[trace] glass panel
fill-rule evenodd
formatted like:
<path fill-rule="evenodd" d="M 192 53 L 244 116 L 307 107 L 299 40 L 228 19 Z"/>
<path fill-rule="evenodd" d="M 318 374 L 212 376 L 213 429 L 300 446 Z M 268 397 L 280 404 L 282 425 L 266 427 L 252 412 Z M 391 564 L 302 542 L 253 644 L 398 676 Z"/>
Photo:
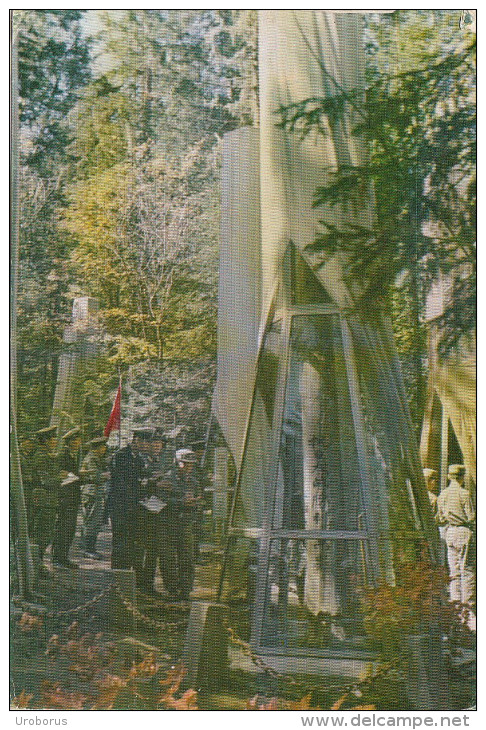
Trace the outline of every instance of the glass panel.
<path fill-rule="evenodd" d="M 281 439 L 274 528 L 344 530 L 356 531 L 365 527 L 360 495 L 361 490 L 355 437 L 343 350 L 340 324 L 338 315 L 293 316 L 290 340 L 290 354 Z"/>
<path fill-rule="evenodd" d="M 291 261 L 291 302 L 295 305 L 320 304 L 334 304 L 322 285 L 298 251 L 292 246 Z"/>
<path fill-rule="evenodd" d="M 230 540 L 223 580 L 221 599 L 234 607 L 251 610 L 253 606 L 255 596 L 258 554 L 259 544 L 258 540 L 233 536 Z"/>
<path fill-rule="evenodd" d="M 262 527 L 265 503 L 268 498 L 268 485 L 271 480 L 272 456 L 272 429 L 276 391 L 281 363 L 282 339 L 281 328 L 278 322 L 267 331 L 258 366 L 255 393 L 239 482 L 232 524 L 238 527 Z"/>
<path fill-rule="evenodd" d="M 359 598 L 367 584 L 367 547 L 365 541 L 355 540 L 327 540 L 292 539 L 271 541 L 261 645 L 270 647 L 332 649 L 368 648 L 369 644 L 365 635 L 361 606 Z"/>

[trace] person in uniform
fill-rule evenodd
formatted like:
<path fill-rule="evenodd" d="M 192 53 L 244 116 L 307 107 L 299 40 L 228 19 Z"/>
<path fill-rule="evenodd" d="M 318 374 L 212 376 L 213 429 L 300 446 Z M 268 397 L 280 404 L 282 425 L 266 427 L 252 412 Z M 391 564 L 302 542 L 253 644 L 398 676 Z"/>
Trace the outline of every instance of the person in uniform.
<path fill-rule="evenodd" d="M 439 476 L 436 470 L 428 468 L 424 468 L 423 473 L 429 499 L 435 522 L 439 522 L 437 506 L 437 503 L 439 491 Z M 445 535 L 446 527 L 439 524 L 438 527 L 441 540 L 440 541 L 440 561 L 442 565 L 445 565 L 447 560 L 447 551 Z"/>
<path fill-rule="evenodd" d="M 475 621 L 472 609 L 474 603 L 475 585 L 475 576 L 474 563 L 475 559 L 474 542 L 475 512 L 471 497 L 468 491 L 464 486 L 465 474 L 465 468 L 462 464 L 450 465 L 448 470 L 449 484 L 440 494 L 437 501 L 438 522 L 445 527 L 445 536 L 450 578 L 449 592 L 451 601 L 456 601 L 470 607 L 468 622 L 469 627 L 474 629 Z"/>
<path fill-rule="evenodd" d="M 126 569 L 135 568 L 136 571 L 140 569 L 140 564 L 138 552 L 138 540 L 140 501 L 146 495 L 143 481 L 146 476 L 146 466 L 142 453 L 143 445 L 146 440 L 144 430 L 134 430 L 131 443 L 116 452 L 111 460 L 108 502 L 108 507 L 112 528 L 112 546 L 111 565 L 112 569 Z"/>
<path fill-rule="evenodd" d="M 83 522 L 82 533 L 82 544 L 84 551 L 84 557 L 98 560 L 102 557 L 96 550 L 96 541 L 103 522 L 107 481 L 110 475 L 106 467 L 107 437 L 100 436 L 92 439 L 88 444 L 88 452 L 82 462 L 80 471 L 81 483 L 81 501 Z"/>
<path fill-rule="evenodd" d="M 154 586 L 157 561 L 159 554 L 159 538 L 161 527 L 161 516 L 162 506 L 161 494 L 158 484 L 163 477 L 165 464 L 165 451 L 166 439 L 161 428 L 155 428 L 151 435 L 149 452 L 145 454 L 147 475 L 147 492 L 151 498 L 155 498 L 160 502 L 151 508 L 143 507 L 140 516 L 139 534 L 141 543 L 142 563 L 139 571 L 138 588 L 146 594 L 159 595 Z"/>
<path fill-rule="evenodd" d="M 53 563 L 59 566 L 71 568 L 78 568 L 77 564 L 69 560 L 69 551 L 75 535 L 77 518 L 81 500 L 80 475 L 79 477 L 81 454 L 81 431 L 79 427 L 74 427 L 62 436 L 63 446 L 59 457 L 60 479 L 60 484 L 54 538 L 52 548 Z"/>
<path fill-rule="evenodd" d="M 51 426 L 37 431 L 38 448 L 33 458 L 34 468 L 33 485 L 30 503 L 30 520 L 29 532 L 32 543 L 38 545 L 42 571 L 42 564 L 47 547 L 52 543 L 56 519 L 56 513 L 60 480 L 59 467 L 59 457 L 57 451 L 57 426 Z M 42 572 L 46 571 L 45 567 Z"/>
<path fill-rule="evenodd" d="M 437 501 L 439 490 L 439 485 L 438 474 L 436 470 L 428 468 L 424 468 L 423 471 L 424 478 L 428 493 L 429 500 L 432 508 L 433 514 L 435 519 L 437 519 Z"/>
<path fill-rule="evenodd" d="M 172 595 L 181 600 L 187 600 L 192 589 L 195 574 L 194 547 L 194 523 L 197 517 L 198 493 L 198 485 L 194 469 L 197 462 L 196 456 L 191 449 L 183 448 L 176 451 L 176 465 L 166 478 L 161 481 L 162 499 L 166 504 L 161 513 L 160 544 L 159 560 L 161 573 L 165 587 Z"/>
<path fill-rule="evenodd" d="M 34 489 L 36 485 L 36 466 L 35 461 L 37 442 L 36 434 L 25 434 L 20 438 L 19 447 L 19 454 L 24 495 L 26 505 L 28 529 L 29 535 L 32 535 L 33 514 L 32 495 Z"/>
<path fill-rule="evenodd" d="M 198 499 L 196 510 L 196 518 L 194 522 L 194 554 L 196 563 L 201 562 L 200 544 L 204 535 L 203 527 L 205 503 L 204 497 L 205 493 L 204 487 L 203 462 L 206 447 L 206 443 L 203 439 L 191 443 L 191 448 L 194 453 L 196 458 L 196 462 L 193 469 L 194 479 L 196 483 L 196 492 Z"/>

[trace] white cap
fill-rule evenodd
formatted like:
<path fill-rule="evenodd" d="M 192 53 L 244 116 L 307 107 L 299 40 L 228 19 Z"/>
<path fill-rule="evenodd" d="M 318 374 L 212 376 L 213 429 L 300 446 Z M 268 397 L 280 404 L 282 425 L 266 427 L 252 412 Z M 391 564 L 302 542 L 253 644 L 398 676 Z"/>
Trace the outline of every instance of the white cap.
<path fill-rule="evenodd" d="M 181 448 L 176 451 L 175 454 L 176 461 L 183 463 L 185 462 L 190 463 L 196 463 L 197 459 L 196 455 L 192 449 L 188 448 Z"/>

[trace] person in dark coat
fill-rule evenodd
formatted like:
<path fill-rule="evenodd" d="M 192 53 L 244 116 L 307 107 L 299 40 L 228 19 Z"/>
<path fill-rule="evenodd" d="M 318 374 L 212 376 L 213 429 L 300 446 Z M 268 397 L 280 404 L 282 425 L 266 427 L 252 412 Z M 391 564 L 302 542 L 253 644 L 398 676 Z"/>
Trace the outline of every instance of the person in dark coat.
<path fill-rule="evenodd" d="M 132 442 L 114 454 L 111 462 L 108 506 L 112 529 L 112 548 L 111 565 L 112 569 L 127 569 L 134 568 L 139 572 L 140 564 L 138 528 L 139 530 L 140 501 L 146 496 L 146 487 L 143 482 L 147 475 L 145 460 L 141 453 L 145 439 L 145 430 L 137 430 L 133 432 Z"/>
<path fill-rule="evenodd" d="M 103 520 L 105 502 L 106 482 L 110 475 L 106 468 L 106 463 L 107 439 L 103 436 L 99 436 L 92 439 L 88 445 L 88 452 L 82 461 L 80 475 L 82 480 L 81 499 L 83 521 L 82 536 L 82 544 L 84 551 L 84 557 L 97 560 L 103 558 L 96 550 L 96 542 Z"/>
<path fill-rule="evenodd" d="M 43 567 L 42 563 L 46 549 L 51 544 L 54 534 L 60 479 L 57 446 L 56 426 L 51 426 L 39 430 L 36 434 L 38 442 L 38 449 L 32 456 L 33 465 L 32 486 L 28 504 L 29 534 L 31 541 L 38 546 L 42 574 L 47 575 L 47 569 Z"/>
<path fill-rule="evenodd" d="M 144 507 L 140 514 L 139 533 L 142 561 L 138 577 L 138 587 L 142 592 L 156 595 L 155 584 L 156 565 L 159 552 L 159 543 L 161 527 L 161 510 L 155 507 L 153 511 Z M 150 438 L 150 449 L 145 455 L 147 474 L 148 479 L 147 486 L 147 492 L 152 497 L 160 498 L 161 494 L 158 484 L 164 473 L 164 454 L 166 443 L 166 438 L 161 428 L 155 428 Z"/>
<path fill-rule="evenodd" d="M 81 431 L 79 427 L 71 428 L 62 438 L 63 446 L 59 458 L 60 480 L 56 520 L 52 550 L 53 564 L 64 567 L 77 568 L 77 564 L 69 560 L 69 551 L 75 535 L 77 518 L 81 499 L 80 479 L 79 475 L 81 456 Z"/>

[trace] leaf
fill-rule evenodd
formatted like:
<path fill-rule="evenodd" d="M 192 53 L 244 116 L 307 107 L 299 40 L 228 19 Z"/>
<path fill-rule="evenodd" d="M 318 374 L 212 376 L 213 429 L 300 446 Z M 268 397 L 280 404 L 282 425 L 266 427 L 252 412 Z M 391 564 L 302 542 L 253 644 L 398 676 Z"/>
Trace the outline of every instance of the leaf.
<path fill-rule="evenodd" d="M 41 628 L 43 624 L 43 618 L 40 616 L 33 615 L 25 611 L 22 615 L 17 624 L 22 631 L 26 632 Z"/>
<path fill-rule="evenodd" d="M 163 701 L 167 709 L 180 710 L 198 710 L 197 702 L 198 692 L 194 689 L 188 689 L 177 700 L 171 697 Z"/>
<path fill-rule="evenodd" d="M 343 695 L 330 707 L 330 710 L 336 711 L 339 710 L 348 697 L 347 693 Z"/>
<path fill-rule="evenodd" d="M 310 705 L 312 694 L 313 693 L 309 693 L 299 700 L 295 701 L 289 703 L 289 709 L 294 710 L 306 710 L 310 709 Z M 319 709 L 317 706 L 311 709 Z"/>
<path fill-rule="evenodd" d="M 59 683 L 53 682 L 47 680 L 43 680 L 41 687 L 41 704 L 43 709 L 65 709 L 80 710 L 84 708 L 87 696 L 75 691 L 65 691 Z"/>
<path fill-rule="evenodd" d="M 33 694 L 27 694 L 23 689 L 19 695 L 13 697 L 11 701 L 11 709 L 26 709 L 34 696 Z"/>

